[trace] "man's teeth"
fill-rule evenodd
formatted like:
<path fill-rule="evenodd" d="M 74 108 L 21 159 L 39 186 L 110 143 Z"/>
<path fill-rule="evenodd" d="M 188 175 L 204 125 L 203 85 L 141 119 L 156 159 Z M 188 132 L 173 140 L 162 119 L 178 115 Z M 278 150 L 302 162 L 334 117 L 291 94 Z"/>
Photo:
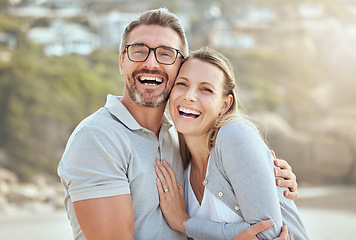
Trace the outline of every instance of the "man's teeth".
<path fill-rule="evenodd" d="M 149 85 L 154 85 L 154 82 L 158 83 L 162 83 L 163 79 L 162 81 L 162 78 L 156 77 L 147 76 L 143 76 L 138 79 L 142 82 L 149 81 L 145 83 Z"/>

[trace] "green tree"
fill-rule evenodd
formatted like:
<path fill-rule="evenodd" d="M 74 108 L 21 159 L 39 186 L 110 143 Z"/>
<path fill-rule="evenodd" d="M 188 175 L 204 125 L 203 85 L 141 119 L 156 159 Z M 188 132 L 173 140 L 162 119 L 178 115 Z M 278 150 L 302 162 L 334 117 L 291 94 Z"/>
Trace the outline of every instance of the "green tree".
<path fill-rule="evenodd" d="M 4 166 L 17 173 L 21 180 L 27 180 L 39 172 L 46 172 L 50 175 L 54 175 L 58 161 L 64 149 L 65 143 L 70 133 L 79 121 L 96 110 L 104 104 L 107 93 L 122 94 L 123 81 L 116 66 L 117 59 L 114 53 L 96 52 L 87 58 L 73 55 L 64 57 L 46 57 L 38 47 L 28 46 L 14 52 L 11 62 L 0 64 L 0 108 L 1 112 L 0 123 L 1 147 L 5 149 L 11 158 Z"/>

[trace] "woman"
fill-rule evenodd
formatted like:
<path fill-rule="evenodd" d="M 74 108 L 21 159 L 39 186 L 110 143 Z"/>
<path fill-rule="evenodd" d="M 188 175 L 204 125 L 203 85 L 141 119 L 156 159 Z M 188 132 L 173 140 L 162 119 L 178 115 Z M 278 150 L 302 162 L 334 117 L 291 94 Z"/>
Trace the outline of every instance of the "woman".
<path fill-rule="evenodd" d="M 169 110 L 176 128 L 180 135 L 181 150 L 184 163 L 186 167 L 184 188 L 185 202 L 182 188 L 177 182 L 173 171 L 164 160 L 162 164 L 157 161 L 156 172 L 158 176 L 157 183 L 161 208 L 169 225 L 174 229 L 185 233 L 190 237 L 198 239 L 231 239 L 252 224 L 267 219 L 273 219 L 273 227 L 256 235 L 261 239 L 273 239 L 279 235 L 282 225 L 287 225 L 291 239 L 308 239 L 305 230 L 293 201 L 282 196 L 284 189 L 276 187 L 273 171 L 273 156 L 253 125 L 238 112 L 238 102 L 234 92 L 235 86 L 235 80 L 233 72 L 227 59 L 218 52 L 205 48 L 192 53 L 183 63 L 170 96 Z M 186 221 L 200 221 L 202 230 L 201 234 L 195 235 L 190 234 L 190 229 L 185 229 Z M 203 227 L 206 220 L 228 224 L 222 226 L 221 232 L 211 232 Z"/>

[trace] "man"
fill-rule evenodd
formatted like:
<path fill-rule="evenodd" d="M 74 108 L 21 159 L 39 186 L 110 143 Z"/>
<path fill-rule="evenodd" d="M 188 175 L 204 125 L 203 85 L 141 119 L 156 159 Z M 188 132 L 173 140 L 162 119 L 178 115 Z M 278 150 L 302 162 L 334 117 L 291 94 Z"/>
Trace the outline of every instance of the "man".
<path fill-rule="evenodd" d="M 178 19 L 164 8 L 147 12 L 141 15 L 139 19 L 131 22 L 125 31 L 122 39 L 119 64 L 121 73 L 125 78 L 125 84 L 123 97 L 108 96 L 106 105 L 80 123 L 74 131 L 69 139 L 64 153 L 58 167 L 58 172 L 65 190 L 65 206 L 72 226 L 75 239 L 98 239 L 102 240 L 121 239 L 186 239 L 185 235 L 171 229 L 166 223 L 159 207 L 159 199 L 155 183 L 156 175 L 154 170 L 155 158 L 167 160 L 175 171 L 179 182 L 183 183 L 183 170 L 176 133 L 164 114 L 165 107 L 180 66 L 184 58 L 189 53 L 186 38 Z M 243 239 L 253 238 L 257 233 L 271 226 L 269 222 L 261 222 L 247 229 Z M 292 179 L 285 182 L 289 188 L 296 184 L 293 173 L 287 170 L 287 174 L 292 174 Z M 296 195 L 296 189 L 293 189 L 292 198 Z"/>

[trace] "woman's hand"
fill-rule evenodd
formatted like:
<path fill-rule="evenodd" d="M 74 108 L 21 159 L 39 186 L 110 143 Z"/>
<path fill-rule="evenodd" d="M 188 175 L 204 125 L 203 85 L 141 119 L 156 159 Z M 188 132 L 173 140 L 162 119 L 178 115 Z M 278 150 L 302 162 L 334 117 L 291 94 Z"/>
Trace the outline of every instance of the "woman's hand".
<path fill-rule="evenodd" d="M 258 222 L 255 224 L 249 227 L 244 230 L 239 234 L 232 239 L 234 240 L 258 240 L 258 237 L 256 236 L 258 233 L 266 230 L 273 226 L 273 222 L 270 218 L 270 220 L 266 220 Z M 279 237 L 274 239 L 275 240 L 290 240 L 289 233 L 288 235 L 288 230 L 286 225 L 285 224 L 282 228 L 282 229 L 281 233 Z"/>
<path fill-rule="evenodd" d="M 284 179 L 277 179 L 276 184 L 280 187 L 285 187 L 289 189 L 289 192 L 288 190 L 284 192 L 285 197 L 286 197 L 293 200 L 297 199 L 298 195 L 296 176 L 292 171 L 292 170 L 291 166 L 287 163 L 287 161 L 281 159 L 277 159 L 274 151 L 272 149 L 271 152 L 274 157 L 275 158 L 274 163 L 277 167 L 280 167 L 280 169 L 274 169 L 275 176 L 283 178 Z"/>
<path fill-rule="evenodd" d="M 173 170 L 165 160 L 163 160 L 163 165 L 157 158 L 156 160 L 155 170 L 158 177 L 156 181 L 156 185 L 158 190 L 160 203 L 160 207 L 165 218 L 168 224 L 172 229 L 185 233 L 185 224 L 190 218 L 185 209 L 185 201 L 183 187 L 177 182 L 175 173 Z"/>

